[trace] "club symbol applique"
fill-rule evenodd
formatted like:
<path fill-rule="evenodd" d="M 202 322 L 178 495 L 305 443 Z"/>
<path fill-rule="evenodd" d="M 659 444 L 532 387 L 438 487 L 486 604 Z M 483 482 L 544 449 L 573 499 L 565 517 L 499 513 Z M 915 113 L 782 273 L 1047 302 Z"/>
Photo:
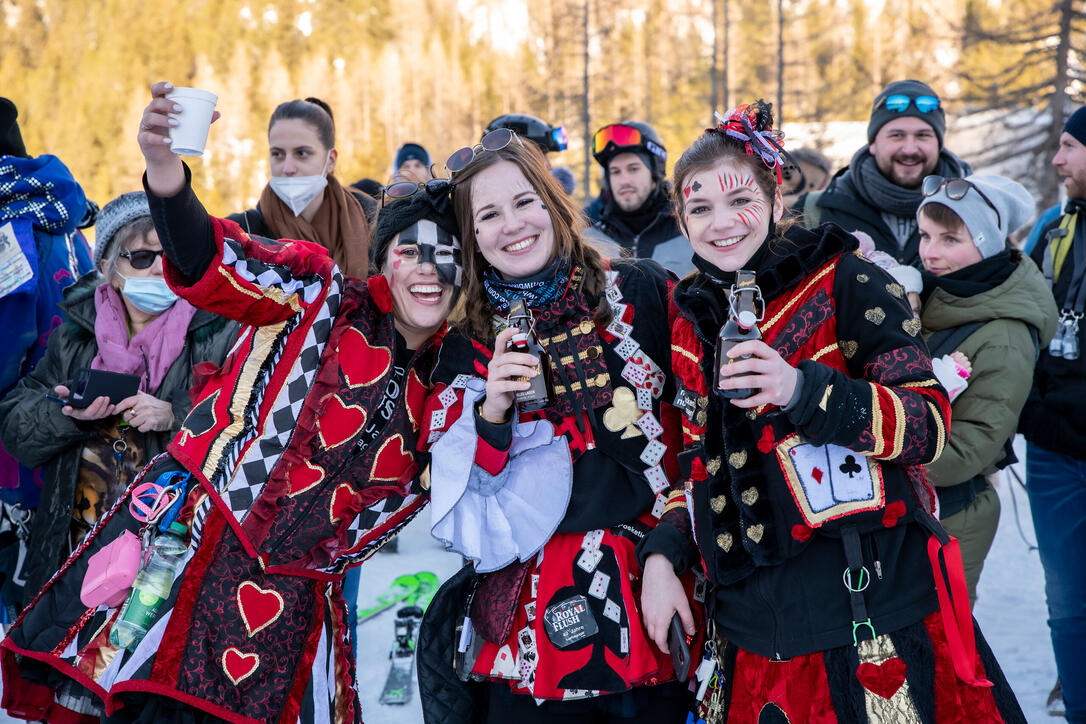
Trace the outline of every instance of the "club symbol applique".
<path fill-rule="evenodd" d="M 851 478 L 862 471 L 862 469 L 857 462 L 854 455 L 847 455 L 843 464 L 839 466 L 840 471 L 846 474 Z"/>

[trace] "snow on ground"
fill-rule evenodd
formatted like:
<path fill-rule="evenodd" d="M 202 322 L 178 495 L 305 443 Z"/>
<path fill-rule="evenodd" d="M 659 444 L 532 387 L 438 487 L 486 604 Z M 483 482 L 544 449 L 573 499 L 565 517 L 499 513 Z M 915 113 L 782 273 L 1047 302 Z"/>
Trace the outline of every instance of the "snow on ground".
<path fill-rule="evenodd" d="M 1046 716 L 1044 702 L 1055 679 L 1055 668 L 1046 621 L 1042 571 L 1036 551 L 1029 551 L 1017 529 L 1013 510 L 1017 508 L 1025 535 L 1031 542 L 1035 540 L 1025 491 L 1005 473 L 999 492 L 1003 508 L 999 530 L 979 584 L 976 616 L 1031 724 L 1047 724 L 1062 721 Z M 359 625 L 359 690 L 366 724 L 415 724 L 423 721 L 416 688 L 409 703 L 402 706 L 382 705 L 377 701 L 388 670 L 388 654 L 394 641 L 392 608 Z M 460 569 L 460 556 L 446 552 L 428 534 L 430 516 L 426 510 L 401 533 L 398 553 L 379 553 L 362 566 L 361 602 L 365 603 L 384 590 L 396 576 L 428 569 L 444 580 Z M 0 714 L 0 724 L 18 721 Z M 1024 466 L 1019 466 L 1020 475 L 1024 475 Z M 1019 457 L 1025 457 L 1019 446 Z"/>

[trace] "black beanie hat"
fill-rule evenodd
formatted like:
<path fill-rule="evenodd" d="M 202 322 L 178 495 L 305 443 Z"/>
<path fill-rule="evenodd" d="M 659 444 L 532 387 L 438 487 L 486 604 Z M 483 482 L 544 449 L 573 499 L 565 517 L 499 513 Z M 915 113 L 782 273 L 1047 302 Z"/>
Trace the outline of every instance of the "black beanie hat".
<path fill-rule="evenodd" d="M 9 155 L 24 158 L 28 158 L 17 121 L 18 112 L 14 103 L 6 98 L 0 97 L 0 155 Z"/>
<path fill-rule="evenodd" d="M 425 148 L 418 144 L 409 142 L 400 147 L 397 152 L 395 158 L 395 168 L 398 169 L 408 160 L 417 160 L 429 167 L 431 163 L 429 154 Z"/>
<path fill-rule="evenodd" d="M 1086 146 L 1086 106 L 1082 106 L 1069 116 L 1064 125 L 1063 131 L 1069 134 L 1082 144 Z"/>
<path fill-rule="evenodd" d="M 919 96 L 932 96 L 938 100 L 938 96 L 931 87 L 920 81 L 910 79 L 892 82 L 879 93 L 874 102 L 867 131 L 868 143 L 872 142 L 882 126 L 895 119 L 906 116 L 916 117 L 926 122 L 933 128 L 938 140 L 939 148 L 943 147 L 946 124 L 945 116 L 941 101 L 938 107 L 926 113 L 921 112 L 917 107 L 915 101 L 911 100 L 905 109 L 899 112 L 887 109 L 884 102 L 886 98 L 892 95 L 904 95 L 914 99 Z"/>
<path fill-rule="evenodd" d="M 372 266 L 379 270 L 383 264 L 388 247 L 396 235 L 421 220 L 429 220 L 454 237 L 459 238 L 459 228 L 452 208 L 449 194 L 450 186 L 443 180 L 431 181 L 410 198 L 391 200 L 378 210 L 371 253 Z"/>

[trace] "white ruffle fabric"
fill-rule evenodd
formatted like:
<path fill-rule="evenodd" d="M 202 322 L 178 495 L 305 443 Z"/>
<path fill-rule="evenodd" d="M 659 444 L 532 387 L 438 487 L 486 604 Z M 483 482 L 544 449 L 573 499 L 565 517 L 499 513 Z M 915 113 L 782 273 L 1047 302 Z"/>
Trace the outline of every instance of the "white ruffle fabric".
<path fill-rule="evenodd" d="M 463 413 L 431 448 L 431 534 L 447 548 L 471 559 L 479 573 L 496 571 L 517 560 L 526 561 L 536 554 L 555 532 L 567 509 L 572 489 L 572 463 L 565 436 L 555 436 L 553 425 L 545 420 L 514 423 L 508 463 L 496 476 L 474 464 L 478 438 L 473 412 L 475 404 L 485 391 L 485 381 L 474 377 L 464 388 Z"/>

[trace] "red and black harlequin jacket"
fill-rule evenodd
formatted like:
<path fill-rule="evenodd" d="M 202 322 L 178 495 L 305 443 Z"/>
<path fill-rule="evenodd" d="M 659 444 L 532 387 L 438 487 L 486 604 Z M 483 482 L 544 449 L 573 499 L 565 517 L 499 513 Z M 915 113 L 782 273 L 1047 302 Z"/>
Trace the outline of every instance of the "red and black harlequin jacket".
<path fill-rule="evenodd" d="M 191 543 L 181 571 L 156 623 L 133 653 L 120 652 L 107 642 L 114 609 L 83 607 L 78 596 L 88 557 L 126 530 L 139 531 L 124 497 L 52 580 L 4 641 L 5 695 L 16 690 L 33 700 L 26 707 L 50 720 L 60 720 L 60 712 L 46 713 L 57 678 L 44 670 L 50 666 L 100 696 L 109 712 L 122 705 L 147 712 L 144 721 L 191 721 L 190 706 L 231 722 L 361 722 L 341 588 L 344 568 L 361 562 L 418 513 L 429 497 L 418 476 L 425 463 L 415 451 L 422 411 L 443 328 L 415 352 L 398 347 L 387 280 L 379 275 L 366 281 L 343 277 L 322 247 L 304 242 L 250 239 L 235 223 L 208 217 L 189 188 L 178 197 L 150 200 L 167 252 L 203 238 L 185 226 L 205 227 L 214 254 L 199 277 L 191 281 L 171 262 L 165 273 L 175 291 L 198 306 L 247 323 L 223 365 L 207 382 L 168 453 L 144 474 L 151 482 L 163 468 L 184 468 L 197 482 L 189 497 Z"/>
<path fill-rule="evenodd" d="M 684 449 L 680 456 L 680 476 L 686 491 L 673 493 L 663 518 L 641 553 L 664 553 L 679 571 L 700 561 L 714 586 L 710 608 L 723 635 L 744 649 L 769 657 L 790 657 L 852 642 L 854 613 L 842 574 L 847 566 L 841 531 L 856 532 L 871 581 L 863 594 L 876 631 L 881 633 L 918 620 L 938 607 L 925 547 L 933 497 L 919 466 L 938 457 L 945 442 L 950 413 L 947 395 L 934 378 L 929 355 L 902 289 L 891 277 L 858 254 L 855 238 L 829 224 L 813 232 L 791 226 L 783 240 L 763 247 L 749 262 L 767 304 L 760 328 L 764 340 L 801 372 L 801 387 L 786 411 L 770 404 L 748 412 L 711 393 L 713 344 L 728 310 L 726 274 L 720 282 L 701 272 L 681 280 L 674 293 L 679 312 L 672 334 L 672 368 L 678 389 L 675 405 L 682 414 Z"/>

